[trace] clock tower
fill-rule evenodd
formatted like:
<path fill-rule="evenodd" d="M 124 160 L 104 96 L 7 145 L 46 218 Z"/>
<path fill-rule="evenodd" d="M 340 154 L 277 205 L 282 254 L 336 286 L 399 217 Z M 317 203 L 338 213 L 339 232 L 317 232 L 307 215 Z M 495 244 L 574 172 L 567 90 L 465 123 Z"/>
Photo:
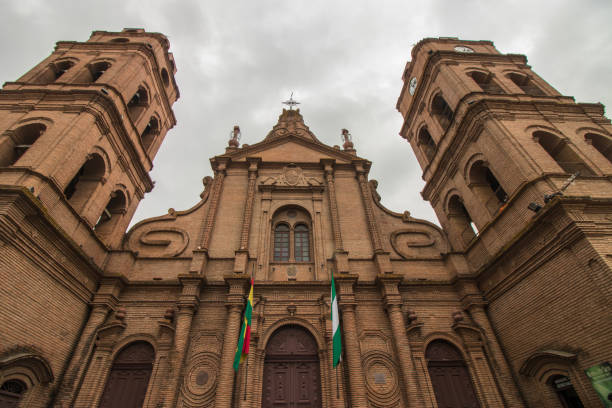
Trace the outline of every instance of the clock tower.
<path fill-rule="evenodd" d="M 409 142 L 423 170 L 425 185 L 422 194 L 432 205 L 455 251 L 464 252 L 469 273 L 476 277 L 477 291 L 464 298 L 464 309 L 469 312 L 476 296 L 487 305 L 487 312 L 515 378 L 529 406 L 546 406 L 553 391 L 551 374 L 554 370 L 575 385 L 582 401 L 598 401 L 591 388 L 577 386 L 588 382 L 583 370 L 609 358 L 612 347 L 610 328 L 612 289 L 609 278 L 612 264 L 609 253 L 612 235 L 610 214 L 612 210 L 612 129 L 601 104 L 578 103 L 571 97 L 562 95 L 534 72 L 523 55 L 501 54 L 490 41 L 464 41 L 454 38 L 429 38 L 419 42 L 412 50 L 412 61 L 408 63 L 403 75 L 404 84 L 397 105 L 405 120 L 400 135 Z"/>

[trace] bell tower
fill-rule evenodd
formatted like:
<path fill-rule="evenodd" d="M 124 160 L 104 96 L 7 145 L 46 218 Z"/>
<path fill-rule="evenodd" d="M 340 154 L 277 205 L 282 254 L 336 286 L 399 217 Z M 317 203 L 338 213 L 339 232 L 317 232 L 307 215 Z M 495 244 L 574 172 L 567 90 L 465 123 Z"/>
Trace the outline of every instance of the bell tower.
<path fill-rule="evenodd" d="M 148 174 L 152 167 L 152 162 L 167 132 L 176 122 L 171 106 L 180 95 L 174 78 L 176 69 L 167 38 L 160 33 L 149 33 L 142 29 L 125 29 L 121 32 L 94 31 L 87 42 L 59 41 L 52 54 L 15 82 L 6 83 L 0 93 L 2 104 L 0 119 L 0 185 L 26 188 L 42 203 L 49 215 L 70 235 L 95 257 L 103 246 L 114 248 L 120 241 L 140 200 L 154 185 Z"/>
<path fill-rule="evenodd" d="M 527 208 L 530 203 L 544 205 L 543 196 L 557 192 L 571 175 L 578 174 L 568 192 L 587 191 L 594 197 L 612 197 L 608 178 L 612 171 L 612 127 L 603 114 L 603 107 L 599 104 L 576 103 L 572 97 L 563 96 L 532 71 L 524 55 L 502 54 L 488 41 L 463 41 L 453 38 L 423 39 L 412 50 L 412 62 L 408 63 L 403 76 L 404 84 L 397 106 L 405 120 L 400 135 L 410 143 L 421 166 L 426 184 L 422 194 L 433 206 L 455 249 L 464 250 L 474 243 L 478 235 L 487 242 L 485 250 L 493 254 L 522 230 L 535 214 Z"/>
<path fill-rule="evenodd" d="M 586 370 L 608 359 L 612 343 L 608 332 L 594 328 L 609 327 L 612 265 L 609 250 L 612 240 L 611 218 L 612 202 L 612 128 L 601 104 L 578 103 L 571 97 L 563 96 L 531 70 L 524 55 L 501 54 L 490 41 L 464 41 L 454 38 L 427 38 L 416 44 L 403 75 L 404 84 L 397 105 L 405 120 L 400 135 L 409 142 L 422 168 L 425 185 L 422 195 L 433 206 L 454 250 L 465 259 L 465 264 L 456 268 L 471 278 L 459 285 L 464 311 L 472 315 L 483 305 L 527 406 L 543 406 L 565 397 L 552 387 L 555 378 L 546 373 L 558 370 L 567 385 L 586 406 L 596 406 L 598 399 L 585 374 Z M 545 358 L 542 349 L 550 353 Z"/>

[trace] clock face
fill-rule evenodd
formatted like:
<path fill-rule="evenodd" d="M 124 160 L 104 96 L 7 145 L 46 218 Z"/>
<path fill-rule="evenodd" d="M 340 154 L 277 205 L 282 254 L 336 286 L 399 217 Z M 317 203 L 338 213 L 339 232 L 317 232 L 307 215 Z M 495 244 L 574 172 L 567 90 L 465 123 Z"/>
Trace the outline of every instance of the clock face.
<path fill-rule="evenodd" d="M 417 79 L 418 78 L 414 77 L 410 80 L 409 85 L 409 89 L 410 95 L 414 95 L 416 89 L 417 83 Z"/>
<path fill-rule="evenodd" d="M 474 51 L 474 50 L 468 47 L 464 46 L 457 46 L 453 49 L 457 52 L 468 53 L 473 53 Z"/>

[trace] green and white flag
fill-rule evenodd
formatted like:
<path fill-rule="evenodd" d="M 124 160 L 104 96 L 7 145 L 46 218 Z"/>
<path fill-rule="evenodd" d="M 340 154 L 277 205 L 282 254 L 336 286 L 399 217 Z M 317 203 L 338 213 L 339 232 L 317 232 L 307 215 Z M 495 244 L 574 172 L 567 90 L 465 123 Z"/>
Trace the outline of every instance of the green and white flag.
<path fill-rule="evenodd" d="M 331 300 L 332 298 L 331 311 L 332 328 L 333 336 L 333 367 L 335 368 L 339 363 L 341 359 L 341 337 L 339 317 L 338 309 L 338 305 L 335 287 L 335 282 L 333 276 L 333 272 L 332 270 L 331 283 Z"/>

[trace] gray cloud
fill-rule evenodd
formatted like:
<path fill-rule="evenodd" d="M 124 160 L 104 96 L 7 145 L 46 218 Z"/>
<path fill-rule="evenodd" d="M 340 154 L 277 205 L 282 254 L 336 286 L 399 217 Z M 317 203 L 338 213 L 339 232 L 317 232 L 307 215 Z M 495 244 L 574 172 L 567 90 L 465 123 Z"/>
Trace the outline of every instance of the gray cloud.
<path fill-rule="evenodd" d="M 141 204 L 134 221 L 164 213 L 170 207 L 182 209 L 192 206 L 200 197 L 202 176 L 211 175 L 208 158 L 223 152 L 232 126 L 239 123 L 243 132 L 243 142 L 251 144 L 261 140 L 275 123 L 282 108 L 281 103 L 294 90 L 306 122 L 322 142 L 340 145 L 340 128 L 350 128 L 359 155 L 374 161 L 370 176 L 379 180 L 379 190 L 384 204 L 396 211 L 409 210 L 414 216 L 437 221 L 431 207 L 419 197 L 422 187 L 421 172 L 408 144 L 397 135 L 403 120 L 394 107 L 402 85 L 400 77 L 413 45 L 423 37 L 454 36 L 466 39 L 488 39 L 494 41 L 500 52 L 525 53 L 535 71 L 564 94 L 575 96 L 578 101 L 610 103 L 612 83 L 609 73 L 612 62 L 612 33 L 609 23 L 612 16 L 612 4 L 608 1 L 408 1 L 343 1 L 339 2 L 241 1 L 113 1 L 97 2 L 4 1 L 0 22 L 4 35 L 0 36 L 0 50 L 4 56 L 0 69 L 0 81 L 14 81 L 52 51 L 55 40 L 86 40 L 92 30 L 120 30 L 124 27 L 142 27 L 167 34 L 178 65 L 177 79 L 182 97 L 174 106 L 178 124 L 168 135 L 154 163 L 152 174 L 157 186 Z"/>

